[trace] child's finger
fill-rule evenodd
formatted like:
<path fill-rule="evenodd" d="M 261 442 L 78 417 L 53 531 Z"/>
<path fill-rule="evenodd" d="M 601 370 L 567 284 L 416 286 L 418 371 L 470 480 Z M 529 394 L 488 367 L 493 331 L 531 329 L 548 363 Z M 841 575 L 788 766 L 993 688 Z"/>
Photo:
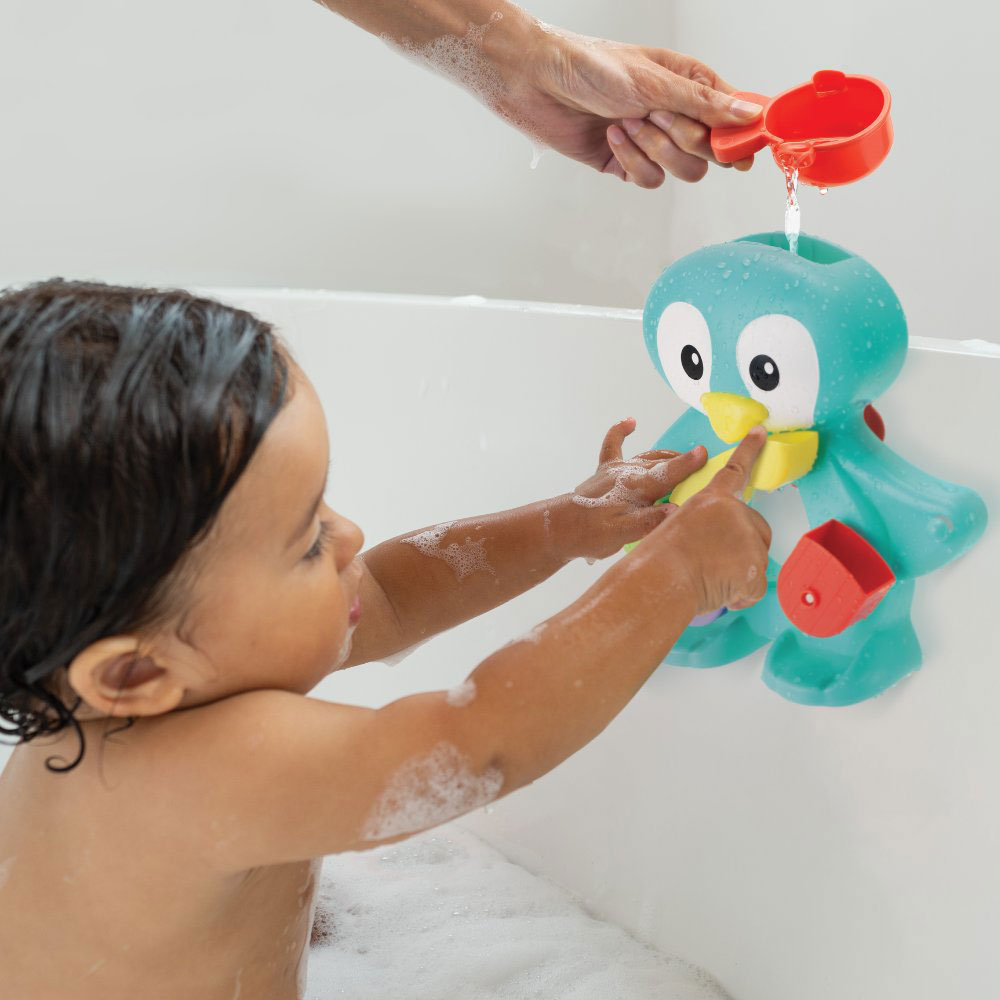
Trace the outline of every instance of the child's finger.
<path fill-rule="evenodd" d="M 653 487 L 652 496 L 654 500 L 670 493 L 681 483 L 704 466 L 707 460 L 707 452 L 701 445 L 689 452 L 660 462 L 651 468 L 648 483 Z"/>
<path fill-rule="evenodd" d="M 751 429 L 733 453 L 728 462 L 714 477 L 705 489 L 715 492 L 729 493 L 741 498 L 746 490 L 754 464 L 767 440 L 767 430 L 760 424 Z"/>
<path fill-rule="evenodd" d="M 598 463 L 599 467 L 610 461 L 622 461 L 622 445 L 625 439 L 635 428 L 635 418 L 629 417 L 612 426 L 606 434 L 602 444 Z"/>
<path fill-rule="evenodd" d="M 655 462 L 677 457 L 682 453 L 669 450 L 653 450 L 641 453 L 634 457 L 638 460 L 651 461 Z"/>

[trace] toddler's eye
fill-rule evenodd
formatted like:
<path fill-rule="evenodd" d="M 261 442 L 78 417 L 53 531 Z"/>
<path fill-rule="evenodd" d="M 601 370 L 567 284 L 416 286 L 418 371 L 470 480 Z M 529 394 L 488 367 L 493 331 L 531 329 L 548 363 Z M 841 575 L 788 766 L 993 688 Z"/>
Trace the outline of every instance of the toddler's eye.
<path fill-rule="evenodd" d="M 325 550 L 328 542 L 332 536 L 333 532 L 333 527 L 331 522 L 327 521 L 320 521 L 320 528 L 315 542 L 305 554 L 303 558 L 306 560 L 313 560 L 318 558 Z"/>

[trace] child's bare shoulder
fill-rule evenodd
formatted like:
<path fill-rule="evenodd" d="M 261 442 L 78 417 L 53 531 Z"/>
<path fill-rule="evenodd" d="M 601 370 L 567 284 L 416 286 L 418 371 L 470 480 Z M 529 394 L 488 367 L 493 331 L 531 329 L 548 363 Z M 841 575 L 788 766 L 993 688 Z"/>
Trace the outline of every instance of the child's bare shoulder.
<path fill-rule="evenodd" d="M 443 745 L 453 751 L 445 763 L 462 771 L 443 776 L 463 788 L 488 768 L 494 756 L 492 729 L 473 711 L 477 703 L 460 708 L 450 704 L 445 691 L 411 695 L 377 709 L 337 704 L 282 690 L 255 690 L 150 721 L 130 768 L 132 783 L 146 782 L 151 793 L 169 804 L 169 814 L 184 826 L 178 833 L 210 866 L 226 871 L 303 860 L 341 851 L 369 848 L 384 839 L 397 839 L 401 830 L 386 834 L 372 826 L 372 818 L 384 804 L 386 789 L 417 760 L 436 766 Z"/>

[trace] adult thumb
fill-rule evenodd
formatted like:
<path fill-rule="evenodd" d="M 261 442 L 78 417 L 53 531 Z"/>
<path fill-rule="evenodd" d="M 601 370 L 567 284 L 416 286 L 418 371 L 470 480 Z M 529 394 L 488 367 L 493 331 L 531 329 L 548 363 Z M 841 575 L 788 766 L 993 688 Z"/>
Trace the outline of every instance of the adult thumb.
<path fill-rule="evenodd" d="M 679 112 L 710 127 L 728 127 L 752 124 L 764 110 L 760 104 L 737 95 L 728 95 L 704 83 L 691 80 L 674 73 L 667 85 L 671 107 L 667 109 Z"/>

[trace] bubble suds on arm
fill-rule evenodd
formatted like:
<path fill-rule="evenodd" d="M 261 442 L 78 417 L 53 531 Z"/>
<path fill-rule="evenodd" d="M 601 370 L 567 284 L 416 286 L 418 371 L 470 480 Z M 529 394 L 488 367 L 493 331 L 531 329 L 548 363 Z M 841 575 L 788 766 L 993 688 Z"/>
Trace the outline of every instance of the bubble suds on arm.
<path fill-rule="evenodd" d="M 483 40 L 488 30 L 504 17 L 501 11 L 494 11 L 486 22 L 480 25 L 468 22 L 465 36 L 443 35 L 419 46 L 406 36 L 397 40 L 387 35 L 380 35 L 381 40 L 398 49 L 413 60 L 453 80 L 474 94 L 493 110 L 498 109 L 505 88 L 501 75 L 482 52 Z"/>
<path fill-rule="evenodd" d="M 502 787 L 504 778 L 499 768 L 491 767 L 476 775 L 469 758 L 453 745 L 440 741 L 427 755 L 409 760 L 393 774 L 362 827 L 362 839 L 369 841 L 381 840 L 430 828 L 493 801 Z"/>
<path fill-rule="evenodd" d="M 525 643 L 538 644 L 544 631 L 548 626 L 548 622 L 542 622 L 533 627 L 529 632 L 512 640 L 505 645 L 508 647 L 520 643 Z"/>
<path fill-rule="evenodd" d="M 639 491 L 627 488 L 624 481 L 633 473 L 632 469 L 624 468 L 616 477 L 614 486 L 605 494 L 599 497 L 588 497 L 575 494 L 571 497 L 571 501 L 576 504 L 591 507 L 603 506 L 620 503 L 636 503 L 639 497 Z"/>
<path fill-rule="evenodd" d="M 485 552 L 485 539 L 473 541 L 470 536 L 466 536 L 463 544 L 454 542 L 442 547 L 441 542 L 454 522 L 447 522 L 400 540 L 405 544 L 413 545 L 422 554 L 443 560 L 450 566 L 459 581 L 482 568 L 495 576 L 496 572 L 487 560 Z"/>
<path fill-rule="evenodd" d="M 470 676 L 460 684 L 450 689 L 446 693 L 446 703 L 455 707 L 462 707 L 470 703 L 476 697 L 476 683 Z"/>
<path fill-rule="evenodd" d="M 443 35 L 423 44 L 418 44 L 408 37 L 394 38 L 387 34 L 379 35 L 380 40 L 400 51 L 408 58 L 458 83 L 502 119 L 529 137 L 535 148 L 532 165 L 536 167 L 540 149 L 548 148 L 537 129 L 528 118 L 506 100 L 507 86 L 502 75 L 483 50 L 483 42 L 488 31 L 504 17 L 502 11 L 494 11 L 486 22 L 479 25 L 468 21 L 464 36 Z"/>

